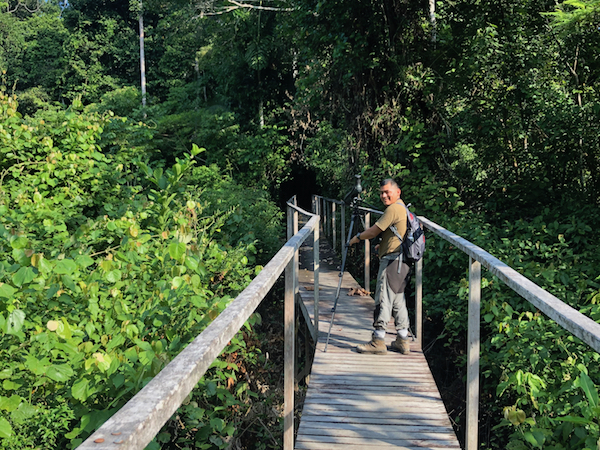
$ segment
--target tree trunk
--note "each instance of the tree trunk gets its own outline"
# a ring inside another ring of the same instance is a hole
[[[141,82],[142,103],[143,113],[143,117],[146,118],[146,79],[145,66],[144,43],[144,32],[143,19],[142,0],[140,0],[139,24],[140,46],[140,60]]]
[[[432,30],[431,33],[431,41],[432,43],[436,43],[437,37],[437,28],[435,12],[435,0],[429,0],[429,17]]]

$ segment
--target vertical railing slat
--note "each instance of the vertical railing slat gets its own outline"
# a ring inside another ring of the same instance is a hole
[[[345,205],[343,202],[341,205],[341,254],[343,254],[346,241],[346,237],[345,218]]]
[[[365,245],[364,250],[365,256],[364,279],[364,288],[366,291],[370,291],[370,264],[371,260],[370,249],[370,240],[365,239]],[[365,215],[365,229],[370,229],[370,212]]]
[[[288,264],[285,271],[284,312],[284,440],[284,450],[292,450],[293,446],[294,416],[293,418],[294,402],[295,355],[294,342],[294,278],[295,270],[294,257]],[[287,240],[294,236],[294,217],[293,208],[287,207]]]
[[[316,226],[313,232],[313,265],[314,291],[314,312],[313,319],[316,339],[315,344],[317,343],[319,335],[319,282],[320,260],[320,248],[319,250],[320,242],[319,228],[320,227]]]
[[[479,399],[479,369],[480,347],[480,319],[481,285],[481,263],[469,256],[469,293],[468,316],[468,341],[467,356],[468,360],[467,375],[467,405],[466,428],[466,450],[476,450],[478,447],[478,421]]]
[[[294,296],[297,296],[299,289],[299,249],[296,249],[295,255],[296,263],[294,267]],[[297,210],[293,210],[293,235],[297,235],[299,228],[299,214]],[[297,207],[296,197],[294,195],[294,203]],[[296,302],[296,297],[295,300]]]
[[[333,244],[333,248],[335,249],[337,244],[337,240],[336,219],[336,204],[335,202],[331,202],[331,208],[332,212],[331,217],[332,236]]]
[[[415,322],[417,339],[419,347],[419,350],[422,350],[423,340],[423,320],[422,311],[423,287],[422,283],[423,279],[423,259],[421,259],[415,263],[416,272],[415,279],[415,313],[416,317]]]
[[[293,450],[294,442],[294,374],[295,366],[294,329],[295,318],[294,317],[294,267],[296,258],[294,257],[288,264],[285,271],[284,319],[284,440],[284,450]]]

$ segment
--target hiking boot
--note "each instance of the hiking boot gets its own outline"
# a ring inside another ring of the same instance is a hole
[[[387,353],[387,348],[384,339],[378,338],[374,335],[372,335],[371,341],[364,344],[361,344],[356,347],[358,353],[362,353],[383,354]]]
[[[410,345],[409,338],[403,338],[398,334],[395,341],[391,344],[392,349],[396,350],[402,354],[409,354],[410,352]]]

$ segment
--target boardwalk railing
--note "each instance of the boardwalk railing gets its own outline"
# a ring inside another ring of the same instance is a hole
[[[600,325],[588,317],[563,302],[479,247],[423,217],[419,217],[425,227],[443,239],[449,242],[469,256],[469,284],[467,354],[467,409],[465,438],[467,450],[474,450],[478,448],[479,380],[480,335],[481,267],[482,265],[501,280],[509,287],[558,324],[589,345],[596,351],[600,353]],[[415,322],[418,342],[422,346],[422,289],[423,265],[421,260],[416,265],[415,286],[416,318]],[[324,224],[323,227],[330,230],[330,234],[335,234],[335,209],[332,202],[339,205],[339,201],[313,196],[313,207],[317,211],[327,211],[331,216],[323,215],[323,220],[329,220],[329,225]],[[369,286],[369,270],[370,246],[369,241],[365,239],[365,287]],[[370,214],[382,215],[382,211],[361,207],[360,209],[365,215],[365,228],[370,228]]]
[[[293,415],[294,407],[294,308],[295,294],[298,290],[298,249],[309,237],[313,235],[315,278],[314,276],[315,307],[318,312],[319,223],[320,217],[296,207],[295,196],[288,203],[288,240],[285,244],[243,292],[191,343],[139,392],[84,442],[77,448],[81,450],[143,450],[183,402],[210,366],[255,310],[285,270],[285,319],[284,440],[284,450],[292,450],[294,431]],[[307,215],[309,219],[305,226],[298,232],[298,212]]]

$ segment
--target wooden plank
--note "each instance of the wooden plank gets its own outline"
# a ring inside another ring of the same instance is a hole
[[[318,420],[322,417],[332,416],[336,417],[345,418],[349,420],[366,418],[367,419],[380,419],[385,420],[389,419],[419,421],[434,421],[446,423],[450,423],[446,412],[439,409],[433,411],[423,410],[419,410],[419,412],[409,411],[405,409],[401,411],[375,410],[370,411],[366,410],[350,409],[345,411],[330,405],[321,404],[304,405],[302,419],[307,421],[307,417],[311,417],[311,420]]]
[[[304,426],[304,430],[313,430],[316,434],[315,430],[324,429],[330,431],[335,429],[337,433],[341,430],[348,430],[353,431],[357,429],[357,425],[362,426],[370,432],[380,432],[381,430],[388,431],[391,436],[400,429],[402,434],[409,433],[417,433],[422,434],[426,433],[435,435],[436,439],[439,436],[447,436],[454,433],[453,428],[448,426],[426,425],[419,425],[405,421],[403,422],[395,422],[385,421],[385,423],[379,423],[371,421],[370,423],[362,422],[347,422],[331,420],[327,422],[313,422],[307,421]]]
[[[301,444],[311,442],[327,444],[320,448],[327,449],[332,448],[331,444],[356,445],[361,445],[363,449],[378,449],[385,445],[395,448],[404,447],[419,449],[428,448],[455,448],[460,449],[460,446],[456,440],[443,440],[410,438],[404,439],[393,439],[385,436],[381,436],[374,438],[365,439],[359,436],[352,437],[350,436],[319,436],[307,435],[305,436],[298,436],[297,444]],[[297,445],[296,448],[302,448]]]
[[[362,444],[338,443],[328,443],[324,444],[319,442],[312,442],[308,441],[306,442],[300,442],[295,445],[298,450],[364,450],[367,448]],[[448,450],[448,448],[458,448],[456,447],[422,447],[398,445],[392,444],[378,443],[376,448],[384,450],[388,449],[403,450]]]
[[[452,428],[450,422],[446,416],[433,413],[428,414],[422,418],[417,419],[411,418],[415,415],[406,414],[406,416],[398,414],[390,415],[383,415],[373,412],[361,412],[360,417],[354,417],[348,416],[352,411],[347,411],[346,414],[339,412],[334,415],[333,413],[320,415],[312,414],[302,416],[302,420],[306,422],[302,426],[307,426],[311,423],[322,422],[329,424],[333,422],[338,422],[359,424],[364,423],[385,424],[435,426],[439,426],[451,430]]]
[[[313,440],[320,440],[324,438],[336,439],[337,438],[350,438],[361,439],[366,442],[372,441],[383,440],[389,442],[406,441],[404,442],[419,441],[424,441],[437,442],[442,445],[450,445],[455,438],[453,430],[450,432],[420,431],[411,427],[385,426],[370,424],[344,424],[344,427],[338,428],[335,424],[331,424],[331,427],[326,429],[320,428],[310,428],[304,427],[303,434],[304,440],[310,440],[308,436],[313,436]]]

